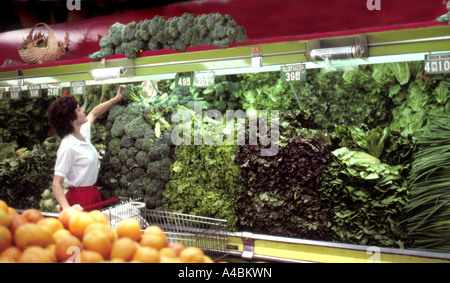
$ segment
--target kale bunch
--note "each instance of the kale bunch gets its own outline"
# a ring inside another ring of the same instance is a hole
[[[157,15],[151,19],[147,19],[143,20],[138,23],[134,21],[127,24],[116,23],[109,27],[109,34],[102,37],[99,42],[100,50],[90,55],[90,59],[101,59],[116,54],[125,54],[127,58],[132,59],[136,58],[140,51],[156,51],[162,49],[173,49],[179,51],[183,51],[192,46],[197,47],[203,45],[215,46],[220,48],[224,48],[236,41],[243,41],[247,39],[245,30],[242,26],[238,26],[234,19],[228,14],[224,15],[218,13],[204,14],[197,17],[189,13],[185,13],[180,17],[174,17],[166,20],[163,16]]]

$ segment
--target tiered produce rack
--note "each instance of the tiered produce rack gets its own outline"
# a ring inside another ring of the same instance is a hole
[[[186,72],[215,71],[216,75],[269,71],[279,71],[282,66],[293,64],[306,63],[308,68],[324,68],[323,62],[309,62],[306,55],[308,39],[286,39],[278,42],[256,41],[246,42],[223,49],[216,49],[156,55],[151,52],[143,52],[134,60],[127,59],[123,56],[112,56],[100,61],[85,59],[24,66],[0,70],[0,87],[8,88],[17,85],[19,79],[23,79],[23,86],[39,84],[44,88],[49,84],[59,83],[63,86],[69,86],[72,81],[85,81],[87,85],[110,83],[123,83],[146,80],[173,79],[176,74]],[[257,234],[245,232],[228,232],[226,250],[231,257],[251,261],[284,262],[450,262],[450,254],[437,252],[377,247],[291,238]],[[372,64],[382,62],[415,61],[423,60],[426,54],[450,53],[450,24],[437,25],[433,23],[428,26],[415,26],[387,31],[375,31],[366,33],[369,58],[360,58],[360,64]],[[123,77],[110,81],[95,81],[91,73],[93,69],[122,67],[128,70]],[[258,51],[256,56],[262,57],[262,67],[252,67],[252,51],[256,46]],[[348,38],[360,34],[355,30],[352,35],[333,35],[334,39]]]

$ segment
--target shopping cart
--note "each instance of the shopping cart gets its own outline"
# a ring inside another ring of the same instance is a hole
[[[229,255],[226,248],[228,240],[227,235],[227,220],[199,216],[158,210],[153,210],[147,209],[141,199],[136,199],[120,198],[116,197],[84,208],[85,210],[100,207],[102,211],[108,219],[111,227],[116,228],[121,221],[128,218],[133,218],[137,220],[141,226],[142,231],[149,226],[155,225],[160,227],[168,237],[169,243],[178,242],[182,243],[185,247],[196,247],[201,249],[216,262],[222,260],[227,260]],[[107,205],[118,202],[119,204]]]

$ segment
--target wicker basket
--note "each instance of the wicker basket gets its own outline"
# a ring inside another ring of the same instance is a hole
[[[48,31],[48,38],[47,47],[42,48],[22,49],[19,46],[19,54],[24,61],[28,64],[44,63],[49,62],[54,62],[60,58],[63,52],[60,47],[53,31],[47,24],[43,23],[37,23],[31,30],[29,35],[31,38],[36,27],[42,25],[46,27]]]

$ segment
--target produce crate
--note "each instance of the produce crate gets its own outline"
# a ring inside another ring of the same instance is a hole
[[[226,248],[228,240],[227,235],[227,220],[218,219],[192,215],[158,210],[150,210],[145,208],[145,204],[137,200],[122,201],[118,204],[107,208],[103,208],[102,212],[106,215],[110,222],[110,226],[116,228],[121,221],[128,218],[135,218],[140,224],[142,229],[152,225],[159,226],[166,234],[170,243],[175,242],[179,242],[188,247],[197,247],[201,249],[215,261],[226,260],[229,255]]]

